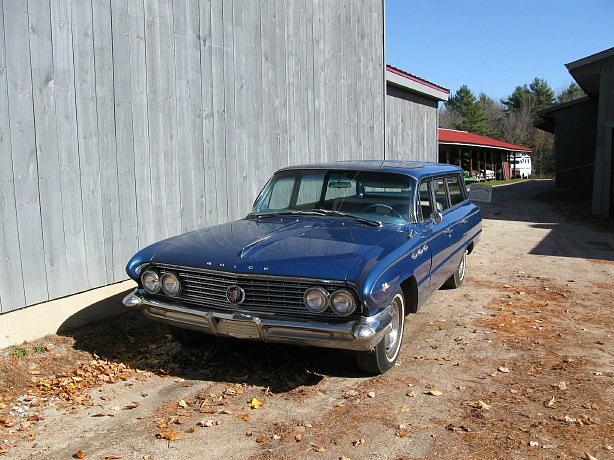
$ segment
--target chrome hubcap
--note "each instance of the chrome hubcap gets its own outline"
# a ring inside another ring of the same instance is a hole
[[[389,329],[385,337],[386,342],[385,353],[388,360],[392,361],[397,354],[400,342],[401,325],[400,308],[398,299],[393,300],[392,320],[389,326]]]

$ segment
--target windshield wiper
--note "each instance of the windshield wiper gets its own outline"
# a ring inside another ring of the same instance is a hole
[[[365,224],[378,227],[382,227],[382,222],[361,217],[349,213],[336,210],[316,209],[312,212],[319,213],[325,215],[331,215],[351,218]]]
[[[356,216],[352,214],[340,211],[321,209],[314,209],[310,210],[292,210],[271,212],[259,213],[253,213],[252,216],[261,217],[285,215],[330,215],[351,218],[362,223],[376,227],[382,227],[382,223],[378,221]]]

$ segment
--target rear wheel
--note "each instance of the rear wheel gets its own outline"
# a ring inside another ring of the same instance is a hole
[[[457,288],[461,286],[464,280],[466,271],[466,259],[467,253],[466,249],[463,253],[463,255],[458,267],[454,274],[444,283],[444,288],[453,289]]]
[[[171,326],[168,327],[170,331],[175,340],[176,340],[183,346],[192,348],[201,347],[212,343],[215,339],[215,337],[209,334],[206,334],[198,331]]]
[[[398,292],[391,303],[392,309],[392,320],[383,338],[372,351],[356,352],[356,358],[358,366],[361,370],[370,374],[381,374],[393,367],[398,357],[399,352],[403,336],[405,315],[405,310],[404,299],[402,293]]]

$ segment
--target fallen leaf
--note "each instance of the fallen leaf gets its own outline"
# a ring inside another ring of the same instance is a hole
[[[553,407],[553,406],[556,401],[554,396],[552,396],[549,401],[544,402],[544,406],[547,407]]]
[[[435,396],[441,396],[443,393],[440,391],[435,389],[431,389],[427,391],[424,394]]]
[[[233,411],[232,411],[228,409],[223,409],[219,411],[219,414],[229,415],[233,415]]]
[[[197,423],[198,426],[205,427],[211,427],[217,425],[219,425],[219,421],[215,420],[208,419],[206,420],[202,420]]]
[[[243,421],[248,422],[251,420],[251,415],[247,413],[243,413],[238,415],[238,418]]]
[[[318,445],[312,444],[312,449],[316,452],[326,452],[327,450],[324,446],[320,446]]]
[[[502,373],[510,373],[510,369],[504,366],[502,366],[498,368],[498,371]]]
[[[395,434],[400,438],[404,438],[408,436],[409,432],[406,430],[400,430]]]
[[[479,400],[477,404],[478,407],[483,410],[487,411],[491,409],[492,407],[493,406],[486,403],[483,401]]]
[[[132,402],[128,404],[123,407],[124,410],[128,410],[133,409],[139,406],[139,403],[135,401]]]
[[[114,417],[114,414],[110,413],[95,413],[97,414],[93,414],[92,417],[106,417],[104,416]]]
[[[355,397],[359,395],[359,392],[353,389],[349,389],[351,390],[346,391],[344,395],[345,398],[351,398]]]
[[[538,447],[539,445],[540,444],[536,441],[530,441],[529,444],[530,447]]]
[[[596,371],[592,373],[596,376],[602,376],[603,374],[602,372]]]
[[[122,458],[122,455],[117,453],[110,453],[106,455],[105,454],[104,459],[107,460],[117,460]]]
[[[405,405],[402,405],[400,408],[400,412],[409,412],[410,410],[409,406]]]
[[[185,400],[181,399],[178,404],[183,408],[186,408],[186,410],[189,406]]]
[[[365,443],[365,439],[363,438],[359,438],[353,441],[352,440],[352,445],[356,447],[357,446]]]
[[[565,381],[561,381],[556,385],[561,391],[567,390],[567,385]]]
[[[171,430],[166,430],[160,432],[155,436],[160,439],[164,439],[170,441],[176,441],[182,438],[182,433]]]
[[[262,435],[256,439],[256,442],[260,444],[267,444],[269,440],[268,436],[264,435]]]
[[[277,440],[281,439],[281,436],[280,436],[276,434],[275,433],[272,437],[273,440]]]
[[[73,455],[73,458],[80,459],[85,459],[86,457],[86,453],[80,449]]]
[[[373,391],[371,391],[367,393],[367,396],[370,398],[375,398],[375,392]]]
[[[591,453],[586,452],[584,454],[586,460],[596,460],[598,459],[590,454]]]
[[[302,441],[303,439],[303,435],[299,433],[294,436],[295,441],[298,442]]]
[[[255,398],[252,398],[249,404],[252,409],[258,409],[262,407],[264,403],[264,402],[254,397]]]
[[[412,398],[416,396],[416,392],[414,390],[410,390],[410,391],[406,393],[406,397],[407,396]]]

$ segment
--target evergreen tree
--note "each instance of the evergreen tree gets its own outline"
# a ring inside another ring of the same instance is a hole
[[[560,103],[568,102],[585,96],[586,95],[579,85],[575,82],[571,82],[568,86],[559,93],[557,97],[557,102]]]
[[[551,106],[555,103],[555,93],[549,85],[545,80],[539,78],[535,78],[531,84],[530,82],[529,88],[534,99],[534,110],[537,111],[542,110]]]
[[[505,106],[507,111],[518,111],[524,106],[528,105],[532,105],[532,95],[528,85],[525,84],[521,86],[517,86],[509,97],[505,100],[501,100],[502,104]]]
[[[486,115],[472,92],[467,85],[463,85],[458,89],[454,95],[450,97],[446,105],[447,109],[458,114],[459,118],[453,124],[453,128],[481,134],[487,134],[489,130]]]

